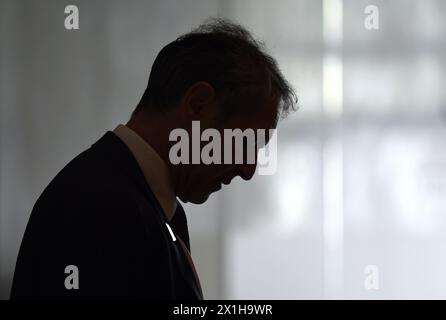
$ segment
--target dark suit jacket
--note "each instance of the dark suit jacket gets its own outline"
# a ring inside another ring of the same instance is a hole
[[[113,133],[109,131],[91,147],[79,155],[57,174],[38,199],[32,211],[22,242],[16,265],[11,294],[12,299],[202,299],[201,292],[178,241],[174,242],[165,224],[167,220],[158,202],[147,183],[136,161],[127,146]],[[180,204],[170,224],[176,235],[190,248],[186,216]],[[65,280],[69,275],[64,272],[67,265],[75,265],[79,271],[79,289],[66,289]]]

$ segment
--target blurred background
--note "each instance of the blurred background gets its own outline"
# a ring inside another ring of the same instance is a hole
[[[265,43],[298,93],[300,109],[283,121],[278,130],[278,171],[272,176],[256,176],[249,184],[238,179],[201,206],[186,205],[194,259],[207,299],[347,299],[446,298],[446,89],[446,2],[442,0],[268,0],[96,1],[24,1],[0,0],[0,121],[0,298],[8,298],[19,245],[34,202],[52,178],[70,160],[118,124],[126,122],[144,91],[153,59],[163,46],[211,16],[229,18],[245,26]],[[71,3],[79,7],[79,30],[66,30],[64,8]],[[369,4],[379,9],[379,29],[368,30],[365,26]]]

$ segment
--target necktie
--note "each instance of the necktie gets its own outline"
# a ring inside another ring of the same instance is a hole
[[[180,237],[177,237],[178,242],[183,251],[184,254],[189,263],[190,267],[192,271],[199,290],[202,297],[203,297],[203,294],[201,284],[197,273],[191,256],[189,251]]]
[[[187,223],[187,219],[184,210],[178,201],[176,211],[174,216],[171,221],[171,224],[175,232],[175,236],[171,231],[171,236],[175,237],[181,250],[189,265],[198,288],[202,297],[203,297],[202,289],[201,285],[192,257],[190,253],[190,246],[188,230]],[[169,230],[171,228],[168,226]]]

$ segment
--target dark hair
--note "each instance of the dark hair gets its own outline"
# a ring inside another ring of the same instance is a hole
[[[280,71],[275,60],[265,52],[263,43],[258,41],[243,27],[227,20],[211,18],[197,28],[188,33],[181,36],[164,47],[157,56],[152,67],[147,87],[140,102],[134,112],[146,109],[162,111],[162,109],[171,107],[177,103],[188,88],[198,81],[205,81],[212,85],[225,108],[222,112],[229,114],[244,112],[251,112],[254,106],[253,99],[265,99],[265,93],[269,93],[278,103],[278,117],[284,117],[294,109],[297,98],[293,90]]]

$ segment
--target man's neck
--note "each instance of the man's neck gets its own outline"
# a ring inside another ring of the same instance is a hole
[[[135,132],[151,146],[166,163],[166,165],[169,165],[169,147],[168,145],[170,128],[162,121],[164,120],[160,117],[149,117],[145,115],[138,115],[133,117],[127,122],[126,126],[133,130]]]

